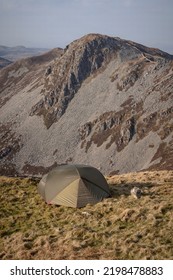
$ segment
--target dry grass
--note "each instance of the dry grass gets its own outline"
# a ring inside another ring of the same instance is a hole
[[[81,209],[77,209],[47,205],[37,193],[36,186],[37,182],[30,179],[25,179],[0,177],[0,188],[1,200],[0,213],[1,217],[0,224],[0,259],[173,259],[173,239],[172,235],[173,223],[173,171],[157,171],[152,172],[143,172],[112,176],[107,178],[113,196],[93,206],[89,205]],[[140,199],[135,199],[130,194],[130,189],[137,185],[142,191],[143,195]]]

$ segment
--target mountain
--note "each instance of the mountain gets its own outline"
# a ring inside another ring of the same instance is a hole
[[[16,62],[0,71],[0,104],[1,108],[0,115],[0,156],[1,160],[0,167],[0,174],[41,174],[46,172],[54,166],[64,163],[79,163],[90,164],[98,168],[105,174],[125,173],[135,171],[173,169],[173,105],[172,101],[173,93],[173,56],[158,49],[150,48],[134,42],[97,34],[89,34],[71,43],[64,49],[55,49],[43,55],[21,60]]]
[[[1,57],[8,60],[13,61],[13,62],[19,59],[33,56],[41,54],[49,50],[45,48],[27,48],[23,46],[9,47],[1,45],[0,46],[0,57]]]
[[[0,57],[0,69],[7,66],[8,65],[12,63],[12,62],[6,59]]]

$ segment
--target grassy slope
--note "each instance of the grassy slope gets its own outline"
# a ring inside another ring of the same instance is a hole
[[[0,177],[0,194],[1,198],[0,211],[0,259],[173,259],[173,239],[172,235],[173,221],[173,171],[163,171],[159,172],[154,172],[134,173],[121,175],[117,175],[107,178],[113,196],[93,206],[89,205],[81,209],[68,208],[61,206],[53,206],[47,205],[37,193],[36,186],[37,182],[30,179],[24,179]],[[143,196],[139,199],[133,198],[130,194],[130,189],[134,186],[139,186],[143,192]]]

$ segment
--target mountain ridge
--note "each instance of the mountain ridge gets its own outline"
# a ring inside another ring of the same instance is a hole
[[[32,56],[41,54],[48,51],[50,49],[44,48],[30,48],[23,46],[7,47],[9,46],[0,45],[0,57],[1,57],[5,59],[9,60],[13,62],[18,60],[22,58],[32,57],[30,56]]]
[[[1,57],[0,58],[0,69],[7,66],[12,63],[12,62],[8,60]]]
[[[53,54],[46,54],[40,63],[40,58],[34,57],[29,60],[22,60],[0,71],[0,81],[2,85],[0,92],[0,103],[2,108],[0,132],[2,136],[0,154],[2,160],[1,169],[1,174],[12,173],[44,173],[52,167],[62,163],[73,163],[77,162],[91,164],[98,168],[104,173],[123,173],[148,169],[172,169],[172,136],[173,126],[172,122],[173,108],[171,104],[173,88],[173,56],[159,50],[143,46],[134,42],[99,34],[89,34],[71,43],[64,49],[56,49]]]

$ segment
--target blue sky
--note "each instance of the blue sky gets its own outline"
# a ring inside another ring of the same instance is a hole
[[[152,47],[156,47],[173,54],[173,0],[0,0],[0,45],[6,45],[10,46],[23,45],[27,47],[44,47],[48,48],[59,47],[63,47],[72,41],[88,33],[100,33],[131,40]]]

